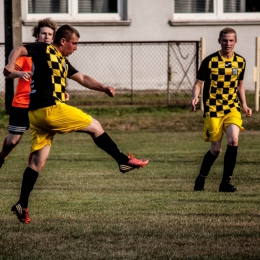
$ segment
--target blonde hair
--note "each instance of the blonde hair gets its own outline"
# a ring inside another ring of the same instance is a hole
[[[223,29],[222,29],[219,34],[219,39],[221,39],[224,34],[234,34],[235,35],[235,39],[237,39],[237,35],[235,30],[233,28],[227,27]]]

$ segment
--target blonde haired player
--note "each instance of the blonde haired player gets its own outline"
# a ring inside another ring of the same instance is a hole
[[[224,158],[224,165],[222,181],[219,186],[219,192],[236,192],[236,187],[230,183],[235,166],[238,146],[239,132],[243,130],[240,109],[241,106],[247,117],[252,115],[252,110],[247,106],[243,81],[246,64],[245,59],[241,56],[233,51],[234,47],[237,42],[237,35],[234,29],[227,27],[220,31],[218,41],[222,49],[210,55],[203,60],[197,75],[197,79],[193,89],[192,110],[196,111],[196,106],[199,101],[199,96],[202,85],[204,83],[203,93],[204,115],[204,140],[212,143],[209,151],[205,155],[202,162],[199,174],[195,181],[194,191],[200,191],[204,190],[205,180],[209,173],[211,167],[221,152],[223,131],[226,133],[228,143]]]
[[[32,89],[30,93],[30,102],[29,111],[30,125],[32,132],[32,146],[31,151],[33,154],[31,161],[25,170],[21,190],[21,194],[19,200],[11,209],[21,222],[26,223],[25,212],[28,216],[28,201],[30,193],[33,189],[39,173],[45,164],[49,154],[53,138],[56,133],[62,134],[73,132],[83,132],[89,134],[92,138],[96,145],[110,155],[117,163],[121,172],[124,173],[137,168],[143,167],[148,164],[148,159],[138,159],[131,155],[127,156],[120,151],[117,146],[110,137],[104,130],[99,121],[77,108],[64,103],[66,90],[66,79],[69,78],[90,89],[106,93],[109,97],[114,97],[115,93],[115,89],[111,86],[106,86],[87,75],[82,74],[74,68],[66,58],[76,50],[78,45],[79,33],[76,29],[68,25],[63,25],[56,32],[53,44],[39,43],[35,43],[26,45],[13,49],[9,57],[9,62],[5,67],[3,72],[6,77],[14,70],[13,64],[19,56],[24,55],[32,56],[34,67],[32,75]]]

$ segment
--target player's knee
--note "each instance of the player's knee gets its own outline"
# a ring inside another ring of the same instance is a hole
[[[231,137],[233,138],[229,138],[228,141],[228,145],[233,146],[238,146],[238,138],[236,137]]]
[[[94,119],[93,120],[91,124],[92,133],[94,136],[98,136],[104,132],[104,130],[102,126],[98,120]]]
[[[39,154],[35,153],[31,156],[29,163],[29,167],[30,167],[35,170],[35,171],[40,172],[44,166],[47,160],[47,157],[45,156],[39,156]]]
[[[103,129],[100,122],[99,121],[95,119],[94,121],[93,119],[93,123],[95,128],[96,129],[98,130]]]
[[[11,147],[14,147],[20,142],[21,138],[10,138],[12,139],[7,139],[7,145]]]
[[[221,148],[219,148],[217,149],[211,150],[211,153],[216,157],[218,157],[221,152]]]
[[[39,173],[41,171],[44,166],[46,161],[36,161],[38,162],[31,160],[30,165],[29,163],[29,167],[33,169]]]

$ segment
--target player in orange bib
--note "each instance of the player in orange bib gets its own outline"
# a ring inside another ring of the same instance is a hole
[[[0,154],[0,168],[9,154],[20,141],[24,132],[29,129],[29,123],[28,110],[30,99],[29,94],[31,90],[30,84],[31,78],[32,65],[32,61],[31,57],[22,56],[18,58],[15,67],[15,72],[12,74],[12,78],[19,77],[17,88],[13,99],[12,104],[10,111],[9,124],[9,132],[8,136],[4,140],[1,153]],[[50,44],[54,37],[56,30],[56,24],[48,18],[39,21],[37,25],[32,29],[32,36],[35,37],[37,42],[44,42]]]

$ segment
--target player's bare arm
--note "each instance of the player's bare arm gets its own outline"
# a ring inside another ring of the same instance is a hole
[[[25,81],[29,81],[31,77],[32,72],[30,71],[16,71],[16,69],[13,73],[8,76],[8,78],[15,78],[19,77],[24,79]]]
[[[15,65],[17,60],[20,56],[26,56],[28,54],[26,48],[24,46],[20,46],[18,47],[13,49],[10,54],[8,58],[8,63],[4,68],[3,73],[6,79],[7,79],[11,78],[11,74],[13,73],[15,69]]]
[[[201,90],[202,84],[203,86],[203,81],[196,79],[196,81],[193,88],[192,94],[193,98],[191,102],[192,111],[196,111],[196,105],[198,104],[199,100],[199,95]]]
[[[105,92],[108,96],[113,97],[115,96],[115,90],[114,88],[110,86],[106,86],[103,84],[97,81],[91,77],[78,72],[69,78],[77,82],[83,86],[92,90],[101,91],[101,92]]]
[[[239,81],[237,91],[239,99],[241,103],[242,108],[246,114],[247,117],[250,117],[252,114],[252,110],[247,106],[246,99],[244,84],[243,80]]]

